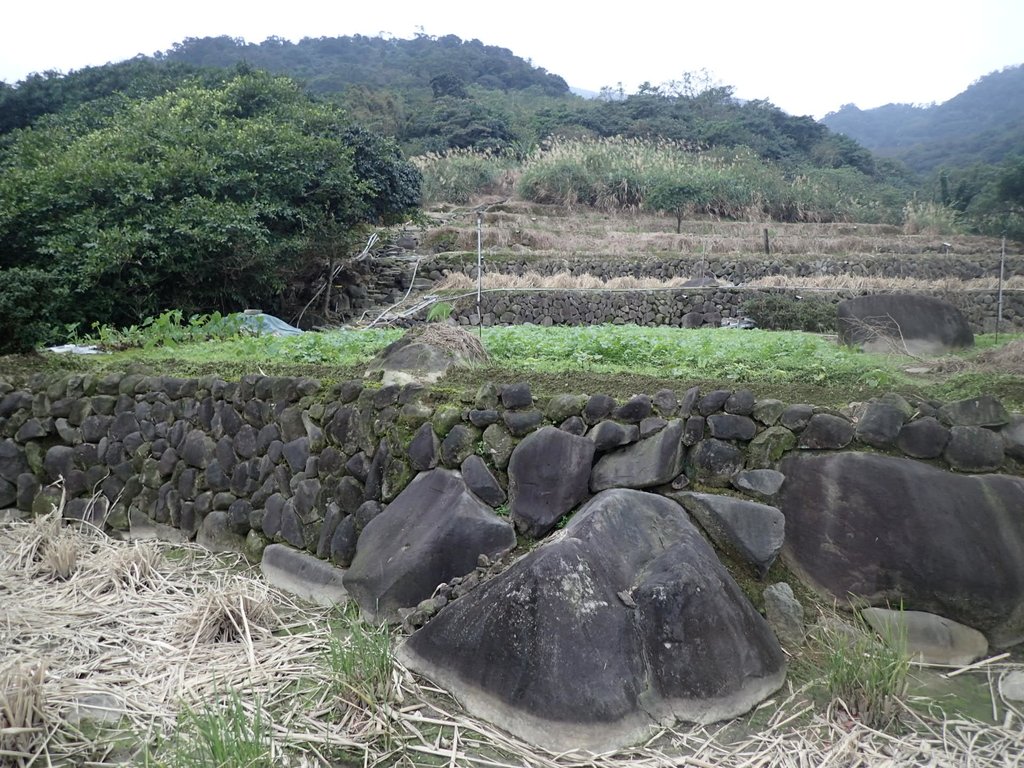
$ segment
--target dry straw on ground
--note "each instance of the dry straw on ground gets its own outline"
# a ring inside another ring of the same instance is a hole
[[[1008,665],[993,664],[983,671],[992,681],[993,725],[963,718],[947,719],[918,706],[905,709],[902,732],[895,735],[870,729],[838,711],[824,711],[801,689],[784,691],[746,717],[716,726],[666,729],[632,749],[596,756],[542,753],[462,713],[445,693],[417,680],[396,665],[388,700],[340,706],[325,658],[331,645],[330,611],[297,604],[270,588],[237,558],[216,556],[197,548],[112,540],[80,523],[61,530],[57,516],[0,525],[0,766],[143,764],[145,744],[156,745],[180,728],[182,708],[202,709],[236,691],[247,714],[261,709],[269,722],[268,765],[329,766],[340,763],[368,766],[444,766],[468,768],[698,767],[934,766],[1011,767],[1024,755],[1024,713],[999,697],[997,677]],[[46,548],[60,535],[75,540],[79,565],[63,580],[42,565]]]
[[[479,338],[458,326],[447,323],[429,323],[410,329],[404,338],[417,342],[431,345],[452,353],[465,360],[483,362],[489,359],[488,353]]]
[[[789,277],[780,275],[743,282],[743,288],[789,288],[803,290],[842,291],[950,293],[968,291],[993,291],[998,289],[998,280],[994,278],[929,280],[906,278],[881,278],[850,275],[826,275],[810,277]],[[681,288],[690,277],[683,276],[666,279],[627,276],[604,279],[589,273],[575,274],[564,271],[549,274],[527,271],[521,274],[485,273],[481,284],[484,289],[529,290],[540,289],[581,290],[661,290]],[[433,291],[468,291],[476,288],[476,280],[462,273],[451,273],[435,284]],[[1004,282],[1004,290],[1024,290],[1024,277],[1014,276]],[[723,286],[730,283],[722,281]]]

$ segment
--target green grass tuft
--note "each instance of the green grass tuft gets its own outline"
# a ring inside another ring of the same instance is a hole
[[[901,703],[906,693],[910,661],[903,622],[895,622],[897,629],[892,636],[879,636],[869,628],[864,620],[859,617],[853,625],[826,624],[819,626],[817,633],[823,654],[822,671],[826,687],[833,704],[871,728],[886,729],[897,723],[901,710]]]
[[[181,715],[179,729],[158,753],[156,758],[146,757],[145,764],[154,768],[272,768],[279,764],[274,754],[267,716],[258,700],[247,708],[239,692],[231,691],[222,702],[206,704],[198,710],[187,706]]]
[[[327,651],[326,661],[330,674],[332,690],[337,697],[360,706],[372,706],[389,698],[392,684],[391,637],[386,626],[372,627],[361,620],[354,606],[341,611]],[[352,702],[353,697],[359,701]]]

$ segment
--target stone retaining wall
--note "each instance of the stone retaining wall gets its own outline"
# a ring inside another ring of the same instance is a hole
[[[603,395],[564,395],[536,402],[526,384],[498,387],[487,384],[455,405],[436,403],[434,394],[419,385],[372,387],[353,380],[326,389],[311,379],[250,376],[231,383],[212,376],[190,379],[130,374],[44,378],[38,375],[20,389],[0,381],[0,507],[43,512],[65,493],[65,517],[88,519],[116,530],[127,530],[133,515],[142,515],[211,544],[259,552],[268,541],[282,541],[347,567],[364,524],[402,491],[418,472],[441,466],[482,478],[474,490],[493,507],[501,507],[509,482],[508,467],[519,440],[547,424],[598,441],[596,456],[655,438],[668,423],[679,423],[690,458],[674,484],[735,485],[742,470],[774,467],[786,452],[803,450],[878,449],[937,461],[959,471],[1020,473],[1019,459],[1024,458],[1024,424],[987,397],[950,407],[889,397],[861,412],[843,415],[811,406],[756,399],[750,391],[666,390],[620,402]]]
[[[721,280],[739,284],[771,276],[808,277],[845,275],[886,278],[913,278],[921,280],[999,278],[1000,261],[998,251],[988,256],[914,252],[861,255],[839,258],[826,255],[775,255],[763,257],[712,254],[704,258],[697,254],[662,257],[638,255],[628,259],[576,256],[570,259],[486,257],[485,270],[492,273],[520,275],[531,270],[546,276],[565,271],[575,275],[589,274],[606,280],[617,277],[628,277],[669,279],[674,277],[693,278],[710,274]],[[449,271],[476,277],[476,254],[443,254],[424,262],[422,277],[437,280]],[[1024,255],[1015,254],[1006,256],[1005,276],[1024,275]]]
[[[765,289],[746,289],[739,287],[713,287],[707,288],[623,291],[541,290],[520,291],[492,290],[482,293],[481,312],[484,326],[531,323],[539,325],[586,325],[606,323],[684,327],[719,326],[721,319],[742,315],[741,305],[748,300],[769,295],[787,295],[795,297],[812,297],[834,303],[868,293],[864,291],[811,291],[779,288]],[[998,295],[996,291],[964,291],[932,294],[959,308],[974,332],[993,332],[996,326]],[[1024,291],[1005,291],[1003,298],[1003,331],[1024,331]],[[462,325],[477,325],[475,295],[461,297],[455,304],[454,319]]]

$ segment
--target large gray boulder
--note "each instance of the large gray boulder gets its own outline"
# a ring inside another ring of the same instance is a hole
[[[843,343],[877,351],[922,354],[941,352],[949,349],[974,346],[974,338],[966,319],[955,307],[937,298],[914,294],[879,294],[859,297],[841,302],[837,307],[838,333]]]
[[[458,473],[440,468],[418,475],[386,509],[367,523],[358,539],[356,554],[344,578],[343,584],[370,622],[397,622],[399,609],[413,607],[431,595],[438,584],[474,571],[481,553],[493,559],[509,551],[515,544],[515,535],[511,526],[471,493]]]
[[[602,492],[583,507],[561,534],[514,563],[508,570],[447,607],[399,648],[398,656],[408,667],[452,691],[470,713],[499,725],[525,741],[555,751],[578,749],[598,752],[635,742],[663,723],[676,719],[706,723],[741,714],[779,687],[784,679],[784,657],[766,622],[752,607],[682,509],[670,499],[635,490],[617,489]]]
[[[792,455],[783,460],[781,469],[787,477],[778,504],[786,518],[786,540],[782,555],[788,566],[815,590],[833,600],[861,598],[873,605],[903,605],[905,609],[939,614],[983,632],[994,646],[1007,646],[1024,640],[1024,478],[1001,475],[962,476],[910,459],[848,452],[831,455]]]
[[[683,470],[686,448],[682,442],[684,422],[678,419],[670,421],[666,427],[652,436],[602,456],[594,466],[590,479],[590,489],[595,492],[615,487],[639,489],[656,486],[669,482]]]
[[[565,514],[571,511],[586,497],[595,447],[594,442],[583,437],[572,435],[553,426],[547,426],[530,434],[518,444],[512,454],[508,467],[510,512],[517,529],[526,535],[538,538],[549,532]]]

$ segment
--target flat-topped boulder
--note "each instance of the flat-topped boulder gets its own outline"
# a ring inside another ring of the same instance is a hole
[[[786,518],[786,540],[782,556],[791,569],[826,598],[845,601],[854,596],[876,606],[901,605],[908,611],[923,611],[943,616],[983,632],[994,646],[1003,647],[1024,639],[1024,478],[998,474],[966,476],[945,471],[916,460],[845,451],[830,455],[791,455],[783,460],[780,468],[787,477],[777,504]]]
[[[867,608],[862,611],[862,616],[870,627],[884,638],[902,641],[911,656],[925,663],[958,666],[965,666],[987,654],[988,643],[984,635],[976,630],[940,616],[920,611],[901,611],[883,608]]]
[[[875,351],[890,352],[904,352],[912,355],[935,353],[951,349],[974,346],[974,337],[969,325],[960,311],[948,303],[932,296],[893,293],[863,296],[843,301],[837,306],[838,332],[843,343]]]
[[[262,572],[267,581],[278,588],[319,605],[327,607],[347,603],[348,596],[343,584],[343,570],[306,552],[300,551],[283,544],[270,544],[263,551],[260,563]]]
[[[448,605],[399,649],[398,656],[408,667],[452,691],[469,712],[499,726],[530,743],[555,751],[577,749],[595,752],[622,747],[648,735],[662,723],[678,720],[706,723],[742,714],[779,687],[784,680],[784,660],[780,647],[764,619],[755,611],[681,507],[667,498],[637,490],[617,489],[601,492],[577,512],[564,531],[464,597]]]

